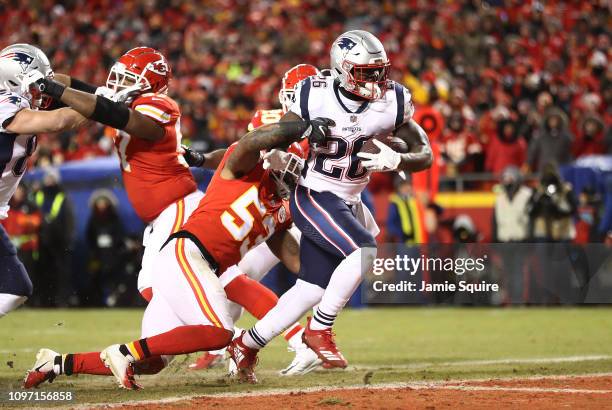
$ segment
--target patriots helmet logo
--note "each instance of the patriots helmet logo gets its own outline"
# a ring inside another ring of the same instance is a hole
[[[22,52],[11,52],[4,55],[0,56],[0,58],[6,58],[10,59],[19,63],[23,71],[26,71],[29,65],[33,62],[34,58],[34,57]]]
[[[357,43],[351,39],[346,37],[343,37],[339,39],[337,43],[340,48],[340,49],[349,51],[357,45]]]

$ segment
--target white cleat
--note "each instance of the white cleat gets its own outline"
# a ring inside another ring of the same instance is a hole
[[[61,372],[60,365],[55,365],[56,358],[59,357],[61,361],[60,354],[50,349],[43,348],[39,350],[36,356],[36,361],[34,365],[27,373],[24,379],[23,388],[30,388],[37,387],[46,381],[52,382],[59,373]]]
[[[135,382],[134,373],[133,360],[125,355],[120,350],[120,345],[116,344],[108,347],[100,353],[100,358],[112,372],[116,379],[120,387],[131,390],[136,390],[142,388]]]
[[[318,358],[317,354],[303,343],[301,343],[295,350],[295,357],[289,366],[279,372],[280,376],[291,376],[304,375],[312,371],[322,363],[322,360]]]

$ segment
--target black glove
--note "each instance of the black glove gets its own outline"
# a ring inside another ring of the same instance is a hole
[[[50,96],[59,101],[66,87],[62,84],[51,79],[43,77],[41,73],[36,70],[29,73],[23,81],[23,86],[28,89],[35,88],[40,92]]]
[[[204,164],[205,160],[205,156],[203,154],[191,149],[184,145],[180,145],[184,151],[183,156],[185,160],[190,167],[200,167]]]
[[[322,144],[330,133],[329,128],[335,126],[335,122],[328,118],[318,117],[308,121],[308,127],[304,133],[303,138],[309,138],[309,144],[314,146],[315,145]]]

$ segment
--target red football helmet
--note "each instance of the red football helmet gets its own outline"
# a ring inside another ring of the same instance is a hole
[[[307,154],[303,147],[299,142],[294,142],[287,148],[286,152],[274,149],[264,156],[264,167],[268,169],[269,174],[276,185],[276,192],[279,197],[286,198],[290,197],[290,192],[294,189],[301,174]]]
[[[116,63],[111,67],[106,86],[116,92],[120,91],[129,87],[139,87],[142,92],[163,93],[167,91],[169,79],[171,78],[171,71],[168,63],[165,57],[158,51],[149,47],[138,47],[130,50],[120,57]]]
[[[321,75],[320,71],[315,66],[308,64],[299,64],[288,70],[283,76],[281,88],[279,92],[279,99],[284,113],[286,113],[295,100],[295,93],[294,88],[299,82],[310,76],[317,75]]]

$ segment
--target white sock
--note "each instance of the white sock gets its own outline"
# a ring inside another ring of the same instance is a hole
[[[255,349],[261,349],[272,339],[299,320],[304,314],[320,301],[324,291],[321,287],[298,279],[295,285],[282,295],[274,308],[273,308],[248,331],[244,334],[243,341],[246,346]]]
[[[330,281],[310,323],[310,328],[314,330],[324,330],[332,327],[337,316],[344,307],[361,282],[364,274],[370,270],[377,251],[376,248],[368,247],[357,249],[343,260],[334,271],[331,277]]]
[[[303,330],[301,324],[297,322],[291,326],[285,331],[284,330],[283,335],[287,341],[288,344],[291,349],[295,350],[302,345],[302,338]],[[292,334],[291,337],[287,338],[288,334]]]
[[[21,305],[27,300],[27,296],[22,296],[4,293],[0,293],[0,317],[4,316]]]

